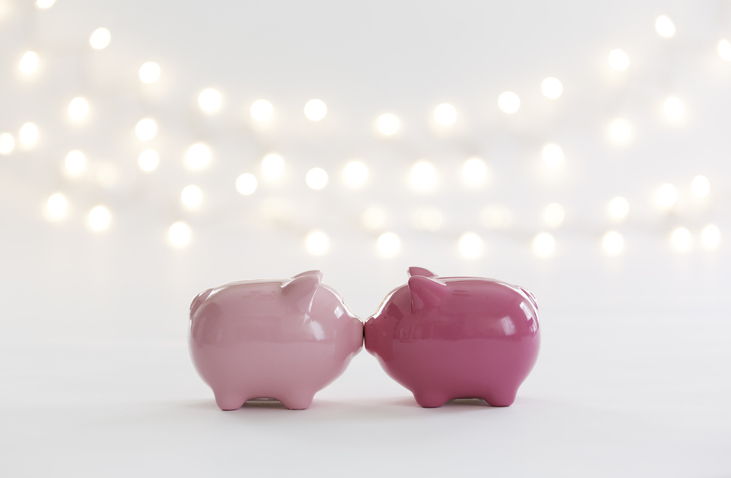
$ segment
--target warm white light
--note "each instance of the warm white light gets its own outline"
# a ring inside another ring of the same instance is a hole
[[[88,159],[85,153],[79,150],[71,150],[66,155],[64,159],[64,172],[67,177],[72,178],[78,178],[84,175],[88,169]]]
[[[542,217],[543,221],[548,227],[552,228],[556,228],[560,226],[564,222],[565,218],[565,209],[561,204],[557,203],[549,203],[544,209],[542,213]]]
[[[257,123],[262,124],[266,124],[272,122],[274,115],[274,108],[271,102],[265,99],[256,99],[251,105],[249,111],[251,119]]]
[[[410,219],[414,229],[432,232],[439,230],[443,226],[444,220],[444,215],[438,208],[426,207],[424,208],[419,208],[413,211],[410,215]]]
[[[435,166],[430,162],[426,160],[419,160],[412,165],[409,171],[407,181],[410,188],[417,193],[427,193],[435,190],[439,182],[439,173]]]
[[[482,158],[476,157],[471,157],[464,161],[461,168],[460,174],[462,182],[467,188],[478,188],[486,184],[489,178],[489,169],[486,162]]]
[[[608,55],[608,61],[609,67],[613,70],[621,72],[625,71],[629,68],[630,64],[630,59],[627,53],[623,50],[617,48],[610,51]]]
[[[146,149],[141,152],[138,156],[137,160],[138,166],[140,170],[147,173],[155,171],[158,167],[160,162],[160,158],[159,154],[156,150],[152,149]]]
[[[86,220],[87,227],[93,232],[97,233],[106,231],[110,228],[112,221],[112,214],[108,207],[104,205],[96,205],[88,212]]]
[[[718,226],[714,224],[707,224],[701,231],[701,244],[704,249],[709,250],[717,250],[720,246],[722,238],[721,232]]]
[[[608,201],[606,207],[606,211],[608,216],[611,221],[616,222],[620,222],[626,219],[630,211],[630,206],[629,201],[625,198],[620,196],[616,196]]]
[[[181,221],[177,221],[168,228],[167,235],[167,241],[172,247],[180,249],[186,247],[191,243],[193,234],[190,226],[185,222]]]
[[[99,27],[93,31],[89,38],[89,43],[92,48],[96,50],[102,50],[108,47],[111,41],[111,33],[108,29],[103,27]]]
[[[305,176],[306,185],[310,188],[314,190],[322,190],[327,186],[329,179],[328,173],[324,169],[317,167],[308,170]]]
[[[2,132],[0,135],[0,155],[9,155],[14,151],[15,147],[15,139],[11,133],[6,132]]]
[[[561,97],[563,93],[564,88],[562,82],[558,78],[552,77],[546,77],[541,83],[541,94],[548,99],[555,100]]]
[[[147,117],[139,120],[136,124],[134,128],[134,133],[138,140],[146,142],[146,141],[150,141],[155,138],[158,134],[159,127],[157,122],[155,119]]]
[[[628,120],[624,118],[615,118],[609,122],[607,129],[607,138],[613,143],[618,146],[625,146],[631,143],[634,138],[634,132],[632,123]]]
[[[710,194],[711,190],[711,185],[709,180],[706,176],[702,175],[696,175],[691,182],[691,192],[694,197],[702,200],[708,198]]]
[[[482,257],[484,250],[484,241],[479,235],[473,232],[466,232],[459,237],[457,244],[457,246],[460,256],[466,259],[476,259]]]
[[[565,155],[561,146],[555,143],[547,143],[542,147],[541,154],[542,160],[545,166],[551,169],[557,169],[564,165],[565,159]]]
[[[193,184],[185,186],[181,191],[180,196],[180,201],[184,208],[190,211],[195,211],[201,209],[204,199],[204,195],[202,189],[196,185]]]
[[[376,132],[383,136],[394,136],[400,132],[402,124],[399,117],[392,113],[382,113],[376,119],[374,125]]]
[[[719,56],[722,60],[727,62],[731,62],[731,43],[728,39],[724,39],[719,40],[717,47],[717,52]]]
[[[482,210],[480,216],[482,223],[487,227],[491,229],[502,230],[507,229],[513,225],[514,221],[513,213],[507,207],[500,205],[489,205]]]
[[[360,189],[367,183],[369,176],[369,170],[367,166],[363,161],[357,160],[351,160],[346,163],[342,171],[342,180],[347,187],[354,189]]]
[[[498,107],[503,113],[508,114],[514,114],[518,112],[521,105],[521,101],[519,96],[514,92],[510,91],[506,91],[501,93],[498,97],[497,102]]]
[[[258,181],[255,175],[250,173],[242,173],[236,178],[235,185],[237,192],[242,195],[247,196],[252,195],[256,190],[258,186]]]
[[[197,98],[197,102],[199,107],[203,113],[210,115],[218,113],[222,109],[223,103],[223,95],[218,89],[208,87],[200,91]]]
[[[388,222],[388,216],[385,210],[380,207],[374,206],[370,206],[364,210],[361,216],[361,220],[364,227],[369,230],[381,230],[385,228]]]
[[[69,103],[67,107],[67,115],[70,121],[76,123],[82,122],[88,118],[90,111],[90,105],[87,99],[83,97],[74,97]]]
[[[679,199],[679,193],[676,186],[670,183],[666,183],[661,185],[655,190],[653,199],[656,207],[662,210],[670,210],[676,205]]]
[[[316,122],[320,121],[326,117],[328,110],[326,103],[323,100],[315,98],[316,99],[311,99],[306,102],[304,108],[304,114],[307,119],[311,121]]]
[[[56,2],[56,0],[36,0],[35,3],[36,8],[40,9],[41,10],[45,10],[51,8]]]
[[[452,104],[448,103],[441,103],[434,108],[433,115],[433,119],[436,125],[443,127],[451,127],[456,123],[458,115],[456,108]]]
[[[44,209],[44,214],[47,219],[54,222],[66,219],[69,213],[70,207],[70,203],[64,194],[58,192],[50,195],[47,200]]]
[[[663,101],[662,106],[662,111],[667,121],[676,124],[681,123],[685,119],[686,109],[684,101],[675,96],[670,96]]]
[[[556,247],[556,241],[553,235],[547,232],[540,232],[532,239],[532,250],[537,257],[544,258],[548,258],[555,255]]]
[[[19,130],[18,135],[18,141],[21,147],[26,150],[31,149],[35,147],[39,141],[40,137],[40,131],[38,127],[35,123],[31,122],[27,122],[22,124]]]
[[[676,27],[672,19],[666,15],[659,15],[655,21],[655,29],[658,35],[663,38],[671,38],[675,35],[676,31]]]
[[[601,245],[604,253],[608,256],[617,256],[621,254],[624,250],[625,245],[625,241],[623,235],[616,231],[607,231],[603,236],[601,241]]]
[[[398,235],[392,232],[384,232],[377,237],[376,244],[376,250],[378,255],[383,258],[392,258],[398,255],[401,250],[401,241]]]
[[[692,249],[693,245],[693,237],[691,232],[687,228],[683,227],[677,227],[671,232],[670,237],[670,241],[672,249],[676,252],[680,253],[684,253],[688,252]]]
[[[158,62],[152,61],[147,61],[140,66],[138,70],[138,77],[141,83],[146,84],[152,84],[156,83],[160,80],[161,74],[161,68]]]
[[[29,77],[33,76],[37,73],[40,68],[40,56],[34,51],[25,51],[22,55],[18,63],[18,69],[20,73],[24,76]]]
[[[286,168],[286,164],[284,158],[278,153],[271,152],[263,156],[260,167],[262,179],[268,182],[279,182],[284,176]]]
[[[328,235],[322,231],[318,230],[313,230],[308,232],[305,238],[305,248],[309,254],[316,256],[321,256],[327,254],[330,249],[330,239]]]
[[[116,165],[113,162],[107,161],[106,162],[96,163],[94,170],[94,175],[97,182],[104,188],[110,188],[115,186],[119,180],[119,171]]]
[[[213,159],[213,151],[206,143],[198,142],[189,146],[184,153],[183,161],[186,168],[191,171],[200,171],[209,167]]]

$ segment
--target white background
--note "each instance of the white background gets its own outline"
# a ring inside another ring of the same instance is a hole
[[[731,66],[717,58],[716,43],[731,27],[725,2],[434,2],[107,2],[61,0],[45,13],[19,1],[1,1],[0,32],[0,131],[15,131],[23,121],[36,120],[43,134],[37,149],[0,158],[0,216],[2,220],[0,317],[0,475],[13,476],[241,475],[255,472],[262,476],[354,475],[637,476],[730,477],[731,413],[728,241],[717,251],[673,252],[666,237],[673,226],[686,225],[694,234],[710,221],[729,231],[729,117]],[[339,380],[318,394],[311,410],[294,412],[270,405],[249,405],[235,412],[220,412],[186,356],[187,306],[197,291],[232,280],[285,277],[316,267],[364,320],[390,289],[404,282],[409,264],[447,275],[486,275],[521,284],[535,293],[541,306],[543,343],[540,359],[513,406],[503,410],[472,401],[423,410],[363,351]],[[119,182],[111,188],[66,179],[59,168],[65,151],[76,147],[119,169]],[[239,197],[231,185],[238,172],[256,171],[260,155],[279,150],[289,162],[287,183],[261,187],[253,197]],[[134,168],[139,145],[129,131],[143,114],[160,120],[162,165],[155,174],[144,177]],[[555,257],[540,261],[530,251],[530,238],[541,229],[540,210],[548,201],[561,201],[568,210]],[[401,255],[387,260],[375,256],[375,234],[360,227],[358,216],[371,203],[383,206],[403,243]],[[598,240],[609,225],[602,207],[615,194],[627,195],[633,207],[628,223],[617,226],[628,243],[621,257],[604,258]],[[439,191],[416,197],[403,184],[408,165],[425,156],[441,169]],[[463,158],[474,153],[488,159],[492,182],[477,193],[464,191],[455,175]],[[197,176],[181,168],[181,151],[198,139],[211,143],[217,152],[213,169]],[[337,170],[351,157],[362,157],[372,168],[368,188],[351,192],[338,183]],[[461,113],[456,132],[443,136],[429,129],[428,112],[440,101],[452,101]],[[539,149],[545,141],[558,141],[567,153],[566,169],[559,178],[545,178],[540,171]],[[246,119],[247,104],[263,96],[277,107],[276,126],[264,132],[252,131]],[[517,223],[508,231],[487,231],[478,219],[481,208],[497,202],[513,209]],[[68,194],[73,206],[69,221],[49,225],[40,213],[44,199],[58,189]],[[632,119],[637,137],[627,149],[614,148],[604,137],[606,122],[616,115]],[[195,108],[195,93],[205,86],[217,86],[227,96],[223,114],[205,119]],[[409,211],[422,206],[438,207],[445,215],[444,227],[434,234],[416,230],[408,224]],[[402,136],[387,142],[372,135],[371,120],[382,111],[396,111],[405,122]],[[651,190],[667,180],[678,185],[682,200],[672,213],[660,213],[650,205]],[[80,129],[66,124],[64,104],[80,93],[91,100],[93,121]],[[102,201],[115,213],[112,229],[96,236],[84,227],[84,211]],[[206,190],[206,208],[198,214],[183,213],[176,202],[180,188],[194,181]],[[487,243],[484,258],[460,259],[454,241],[465,229],[479,232]],[[681,128],[664,124],[658,105],[671,93],[685,99],[689,115]],[[166,226],[182,217],[194,228],[194,242],[184,250],[173,250],[164,241]],[[329,255],[314,258],[305,252],[301,239],[311,227],[326,230],[333,241]],[[15,75],[16,59],[29,47],[44,57],[42,73],[30,82]],[[160,87],[140,90],[135,69],[149,58],[164,66]],[[310,97],[323,97],[331,111],[323,124],[307,124],[300,110]],[[311,165],[331,172],[331,185],[323,192],[307,191],[300,178]],[[617,46],[629,51],[633,66],[622,76],[606,69],[606,51]],[[520,93],[524,105],[514,118],[500,114],[494,100],[506,88]],[[702,172],[714,187],[708,203],[696,205],[688,194],[690,179]],[[566,93],[554,104],[540,96],[539,81],[550,74],[562,79]],[[109,49],[92,53],[87,44],[88,33],[101,24],[112,30]],[[653,32],[654,17],[667,12],[679,27],[675,39],[663,40]],[[283,211],[276,221],[261,213],[273,204]]]

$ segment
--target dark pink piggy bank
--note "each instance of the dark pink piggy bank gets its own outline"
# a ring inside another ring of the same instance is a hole
[[[393,378],[411,391],[421,407],[437,407],[454,398],[482,398],[493,406],[508,406],[513,403],[517,390],[534,365],[539,347],[539,330],[537,306],[532,295],[521,288],[497,281],[473,277],[438,277],[425,269],[411,267],[408,285],[397,288],[388,295],[378,311],[365,325],[365,339],[367,351],[378,357],[383,367]]]
[[[192,301],[190,313],[191,323],[190,346],[193,361],[202,378],[213,390],[217,404],[223,410],[239,409],[247,399],[266,397],[279,399],[288,409],[304,409],[310,407],[314,394],[341,374],[350,360],[361,349],[363,337],[362,323],[350,313],[339,296],[331,289],[321,284],[321,272],[309,271],[283,281],[248,281],[233,283],[204,291]]]

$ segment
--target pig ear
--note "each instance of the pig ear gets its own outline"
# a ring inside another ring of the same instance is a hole
[[[323,276],[322,272],[318,270],[310,270],[298,274],[294,276],[293,277],[293,278],[297,278],[307,276],[317,276],[321,282]]]
[[[434,307],[438,305],[448,293],[448,289],[445,283],[432,278],[418,275],[411,276],[408,282],[411,298],[411,305],[412,311],[416,312],[430,307]]]
[[[408,273],[410,277],[417,276],[432,277],[436,277],[436,274],[433,273],[425,268],[417,267],[412,266],[408,268]]]
[[[286,300],[290,301],[295,307],[304,312],[309,310],[315,293],[321,284],[321,273],[318,271],[312,271],[313,273],[304,273],[296,276],[288,282],[284,283],[281,287],[282,293]]]

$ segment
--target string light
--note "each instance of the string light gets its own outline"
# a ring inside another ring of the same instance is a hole
[[[219,90],[209,87],[200,91],[197,98],[197,102],[199,107],[202,112],[208,115],[219,113],[223,106],[223,95]]]
[[[720,247],[721,242],[722,238],[721,232],[718,226],[714,224],[708,224],[701,230],[700,237],[701,245],[703,249],[711,251],[716,250]]]
[[[626,146],[630,144],[634,138],[634,132],[632,123],[625,118],[615,118],[609,122],[607,129],[607,138],[613,143],[618,146]]]
[[[316,256],[322,256],[327,254],[330,249],[330,239],[327,234],[320,230],[311,230],[305,237],[305,248],[309,254]]]
[[[40,10],[44,10],[49,9],[56,3],[56,0],[36,0],[35,3],[36,8]]]
[[[57,192],[50,195],[47,199],[44,208],[44,214],[47,220],[54,222],[58,222],[64,220],[69,216],[70,204],[66,196],[59,192]]]
[[[150,141],[157,137],[159,128],[158,124],[156,120],[152,118],[147,117],[139,120],[135,125],[134,129],[134,133],[138,140],[145,142]]]
[[[552,77],[548,77],[541,81],[541,92],[544,97],[551,100],[555,100],[561,97],[563,93],[564,88],[562,82],[558,78]]]
[[[235,183],[235,187],[238,193],[242,195],[247,196],[252,195],[256,190],[258,186],[258,181],[255,175],[248,173],[241,173],[236,179]]]
[[[621,255],[623,253],[625,246],[625,241],[622,234],[614,230],[610,230],[603,235],[601,242],[602,249],[605,255],[612,257]]]
[[[444,215],[439,209],[430,207],[429,207],[415,209],[410,215],[410,219],[413,227],[418,230],[433,232],[437,231],[442,228],[444,221]]]
[[[421,193],[426,193],[434,191],[437,187],[439,182],[439,176],[438,171],[431,161],[423,160],[419,160],[412,165],[409,171],[407,180],[409,186],[414,192]]]
[[[434,108],[433,115],[433,120],[435,124],[441,127],[452,127],[456,123],[458,116],[456,108],[452,104],[448,103],[441,103]]]
[[[111,34],[110,30],[104,27],[99,27],[92,32],[89,38],[89,43],[91,47],[95,50],[102,50],[108,47],[111,41]]]
[[[180,199],[182,206],[189,211],[196,211],[201,208],[204,200],[204,194],[201,188],[195,184],[191,184],[186,186],[181,190]]]
[[[374,127],[377,133],[383,136],[388,137],[395,136],[401,131],[402,123],[399,117],[392,113],[385,113],[378,115],[374,123]]]
[[[702,175],[696,175],[691,182],[691,193],[696,199],[703,200],[708,198],[710,194],[711,190],[711,185],[709,180],[706,176]]]
[[[548,227],[553,228],[558,228],[564,222],[565,218],[565,209],[561,204],[557,203],[549,203],[544,209],[542,213],[542,217],[543,221]]]
[[[466,187],[474,189],[482,186],[486,184],[489,178],[489,169],[486,163],[482,158],[476,157],[472,157],[465,160],[462,165],[460,173],[462,182]]]
[[[274,108],[271,102],[265,99],[256,99],[251,105],[249,111],[251,119],[255,122],[261,125],[264,125],[272,122],[274,117]]]
[[[399,236],[392,232],[384,232],[377,237],[376,244],[376,251],[379,256],[383,258],[392,258],[397,256],[401,250],[401,240]]]
[[[88,159],[85,153],[79,150],[71,150],[65,155],[64,162],[64,172],[67,177],[74,179],[76,179],[84,175],[88,169]]]
[[[670,239],[671,247],[675,252],[682,253],[687,253],[692,249],[693,245],[693,237],[691,232],[685,227],[678,227],[673,229],[670,235]]]
[[[176,221],[168,228],[167,235],[167,241],[173,248],[180,249],[187,247],[192,241],[193,232],[191,227],[185,221]]]
[[[731,62],[731,42],[727,39],[724,38],[718,41],[717,47],[717,51],[718,55],[722,60],[727,62]]]
[[[346,163],[341,173],[343,182],[348,188],[355,189],[360,189],[364,187],[368,181],[369,177],[369,170],[367,166],[363,161],[357,160],[351,160]]]
[[[613,70],[619,72],[623,72],[627,70],[630,66],[631,62],[628,54],[622,49],[617,48],[611,50],[608,55],[607,59],[609,67]]]
[[[489,229],[502,230],[510,228],[514,222],[513,214],[510,209],[502,205],[488,205],[480,212],[480,218],[483,224]]]
[[[145,173],[149,173],[154,171],[158,168],[160,161],[160,157],[158,152],[154,149],[145,149],[138,155],[137,162],[139,169]]]
[[[630,210],[630,206],[629,201],[625,198],[621,196],[616,196],[609,200],[606,206],[606,211],[608,216],[610,220],[617,223],[621,222],[625,220],[629,214]]]
[[[141,83],[146,84],[152,84],[156,83],[160,80],[161,76],[161,67],[158,62],[152,61],[147,61],[140,66],[138,70],[138,77]]]
[[[672,19],[666,15],[663,14],[658,16],[655,21],[655,29],[657,34],[661,37],[667,39],[674,37],[676,33],[676,27]]]
[[[515,92],[509,91],[505,91],[500,94],[497,99],[497,105],[500,111],[506,114],[511,115],[516,113],[520,110],[521,102],[520,98]]]
[[[327,185],[329,180],[328,173],[324,169],[317,167],[308,170],[305,176],[305,181],[307,186],[311,189],[318,191],[324,189]]]
[[[473,232],[465,232],[458,240],[457,245],[458,251],[460,256],[466,259],[477,259],[483,256],[484,252],[484,241],[479,235]]]
[[[0,155],[9,155],[14,151],[15,147],[15,139],[11,133],[6,132],[2,132],[0,135]]]
[[[546,143],[542,148],[541,153],[541,157],[544,165],[550,169],[557,169],[563,166],[565,162],[565,155],[561,146],[555,143]]]
[[[275,183],[281,181],[285,175],[286,165],[284,158],[279,153],[272,152],[263,156],[260,167],[262,180],[263,179],[268,182]]]
[[[554,256],[556,251],[556,241],[553,235],[547,232],[539,232],[533,239],[531,245],[535,255],[540,258],[549,258]]]
[[[662,106],[662,111],[665,118],[668,122],[676,124],[682,123],[685,118],[686,108],[684,101],[675,96],[670,96],[663,101]]]
[[[364,227],[369,230],[382,230],[387,226],[388,220],[388,216],[386,212],[383,208],[376,206],[370,206],[365,209],[361,215],[361,221]]]
[[[18,141],[20,145],[23,149],[29,150],[34,148],[38,143],[40,139],[40,129],[35,123],[31,122],[26,122],[21,125],[18,134]]]
[[[90,105],[87,99],[83,97],[79,96],[72,99],[69,103],[67,107],[67,115],[69,120],[73,123],[80,123],[84,121],[88,118],[90,111]]]
[[[213,159],[213,151],[206,143],[198,142],[189,146],[185,151],[183,158],[184,166],[191,171],[201,171],[208,168]]]
[[[322,120],[326,117],[328,110],[326,103],[320,99],[315,98],[307,101],[304,106],[304,115],[309,121],[318,122]]]
[[[670,183],[666,183],[659,186],[654,193],[654,203],[657,208],[664,211],[667,211],[673,208],[677,203],[679,199],[679,193],[677,187]]]
[[[31,77],[36,75],[39,71],[41,62],[40,57],[37,52],[30,50],[22,54],[18,63],[18,70],[23,76],[27,77]]]
[[[93,233],[100,233],[109,229],[112,223],[112,214],[109,208],[104,205],[95,205],[88,213],[86,219],[87,226]]]

